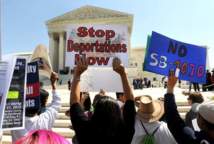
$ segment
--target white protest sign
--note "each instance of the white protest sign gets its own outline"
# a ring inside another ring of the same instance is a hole
[[[80,84],[81,91],[89,92],[91,91],[95,91],[99,92],[101,88],[107,92],[123,92],[122,84],[120,76],[110,68],[102,68],[102,69],[91,67],[81,75],[81,79]]]
[[[128,35],[128,29],[127,25],[73,25],[69,26],[67,31],[66,50],[66,56],[65,65],[72,68],[74,67],[77,60],[82,56],[86,56],[89,64],[91,66],[98,67],[99,66],[105,67],[109,67],[111,66],[113,57],[117,57],[120,58],[125,67],[128,67],[128,48],[129,44]]]
[[[7,95],[9,88],[12,77],[13,70],[15,65],[15,59],[12,57],[3,57],[3,61],[0,62],[0,132],[2,129],[2,125],[3,121],[4,111],[5,108]]]
[[[8,64],[7,62],[0,62],[0,126],[2,129],[2,123],[4,110],[6,99],[6,93],[7,93],[6,89],[8,89],[6,84],[8,80],[7,80]]]

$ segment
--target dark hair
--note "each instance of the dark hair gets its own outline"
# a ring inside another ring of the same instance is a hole
[[[40,102],[42,107],[45,107],[49,96],[49,94],[46,90],[42,89],[40,89]]]
[[[32,117],[39,113],[40,109],[38,108],[34,109],[36,108],[27,108],[26,111],[25,115],[28,117]]]
[[[94,112],[94,113],[91,119],[93,125],[97,134],[103,136],[101,137],[109,138],[117,135],[122,125],[123,124],[121,111],[119,106],[117,102],[112,98],[108,96],[100,96],[95,105]]]
[[[93,104],[92,104],[94,108],[96,104],[99,99],[103,97],[103,95],[98,94],[96,95],[95,96],[93,100]]]
[[[45,105],[46,102],[49,95],[49,94],[46,90],[42,89],[40,89],[40,103],[41,105],[37,108],[26,108],[26,114],[25,115],[29,117],[31,117],[35,116],[35,115],[40,113],[41,107],[41,106]]]
[[[40,81],[39,84],[40,82],[40,87],[43,87],[44,85],[44,83]]]
[[[125,94],[122,92],[116,92],[116,98],[119,99],[121,95],[122,96]]]
[[[194,102],[195,103],[202,103],[204,100],[203,96],[199,93],[191,93],[188,98],[188,100],[191,100],[193,105]]]
[[[83,103],[84,109],[85,111],[89,111],[91,107],[91,100],[89,95],[85,95],[85,101]]]

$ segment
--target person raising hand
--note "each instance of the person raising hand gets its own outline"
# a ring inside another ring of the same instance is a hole
[[[124,93],[126,100],[122,113],[119,106],[116,100],[108,96],[100,96],[96,103],[94,107],[94,112],[91,118],[89,119],[84,115],[84,111],[80,103],[80,80],[82,73],[87,70],[88,64],[86,59],[87,58],[83,57],[77,61],[77,65],[74,70],[74,75],[71,89],[70,98],[70,109],[71,121],[76,134],[77,140],[79,144],[86,144],[90,143],[97,144],[116,144],[120,143],[125,144],[130,144],[134,133],[134,126],[136,110],[135,111],[134,99],[132,91],[128,82],[127,76],[125,72],[125,69],[118,58],[114,58],[112,65],[114,71],[120,75],[123,86]]]

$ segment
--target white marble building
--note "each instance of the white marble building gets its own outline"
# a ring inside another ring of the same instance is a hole
[[[98,7],[93,6],[89,6],[87,5],[71,11],[62,15],[49,20],[46,23],[48,29],[49,39],[49,50],[51,62],[55,71],[58,71],[64,69],[65,65],[65,57],[66,35],[66,29],[69,25],[76,24],[83,24],[81,25],[88,24],[124,24],[128,26],[128,30],[129,36],[131,36],[133,20],[133,15],[113,10],[106,9]],[[128,51],[130,55],[130,37],[129,39],[129,42]]]

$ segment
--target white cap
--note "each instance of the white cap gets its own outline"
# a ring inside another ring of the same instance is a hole
[[[199,110],[199,114],[207,121],[212,124],[214,124],[214,101],[208,101],[210,102],[205,102],[200,105]]]

